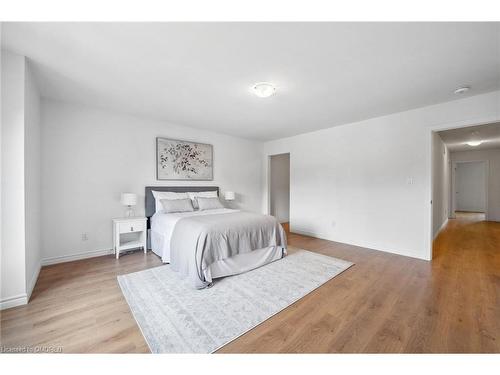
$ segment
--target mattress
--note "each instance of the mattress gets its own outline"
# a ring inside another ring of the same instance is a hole
[[[246,213],[231,209],[224,208],[211,210],[168,214],[161,212],[155,213],[151,219],[151,229],[150,234],[152,251],[160,257],[164,263],[171,263],[173,269],[177,271],[183,276],[189,277],[195,286],[199,288],[209,285],[213,279],[236,274],[248,271],[282,258],[286,253],[286,240],[283,229],[275,219],[267,215],[261,215]],[[174,236],[175,251],[171,248]],[[210,214],[210,217],[202,217]]]

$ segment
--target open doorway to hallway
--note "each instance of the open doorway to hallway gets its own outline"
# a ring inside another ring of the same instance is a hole
[[[467,229],[469,225],[482,221],[498,227],[500,220],[500,123],[494,123],[435,132],[432,135],[432,232],[434,241],[445,227],[454,226],[456,235],[459,231],[464,231],[462,238],[474,236],[474,232]]]
[[[283,226],[286,231],[289,231],[290,211],[290,154],[288,153],[270,156],[270,176],[269,180],[270,204],[269,210],[271,215],[276,217]]]

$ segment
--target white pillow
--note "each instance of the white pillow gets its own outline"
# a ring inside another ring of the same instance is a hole
[[[197,199],[198,197],[205,198],[218,198],[217,191],[205,191],[203,192],[189,192],[187,193],[193,202],[193,205],[195,209],[196,209],[200,208],[198,206]]]
[[[162,199],[183,199],[190,198],[188,194],[188,193],[183,192],[183,193],[170,192],[154,191],[153,189],[152,193],[155,199],[155,212],[162,211],[163,209],[161,202]]]
[[[201,197],[197,197],[197,201],[199,208],[200,211],[207,210],[224,208],[223,204],[220,201],[218,197],[213,197],[207,198]]]
[[[191,199],[190,198],[187,198],[183,199],[161,199],[160,201],[163,207],[163,212],[168,213],[186,212],[190,212],[194,211],[194,210]]]

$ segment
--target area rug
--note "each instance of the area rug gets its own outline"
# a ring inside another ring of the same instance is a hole
[[[124,295],[152,353],[211,353],[263,322],[350,267],[353,263],[304,250],[298,250],[284,258],[246,273],[216,280],[210,289],[196,290],[184,281],[180,280],[177,274],[166,265],[126,275],[118,276],[118,281]]]

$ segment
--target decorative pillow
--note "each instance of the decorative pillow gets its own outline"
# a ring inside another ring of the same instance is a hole
[[[153,189],[152,193],[155,199],[155,212],[163,210],[163,205],[162,207],[161,200],[164,199],[184,199],[189,198],[188,193],[184,192],[182,193],[170,192],[154,191]]]
[[[161,199],[160,201],[163,207],[163,212],[167,213],[186,212],[190,212],[194,211],[194,209],[190,198],[186,198],[184,199]]]
[[[198,209],[197,199],[198,197],[207,198],[218,198],[217,191],[205,191],[203,192],[189,192],[187,193],[193,202],[193,205],[195,209]]]
[[[198,204],[199,210],[207,210],[224,208],[223,204],[220,201],[218,197],[205,198],[203,197],[197,197],[196,199]]]

